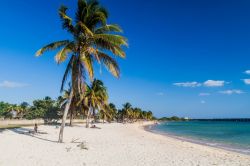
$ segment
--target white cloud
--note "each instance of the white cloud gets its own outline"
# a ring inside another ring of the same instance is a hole
[[[244,83],[248,85],[250,85],[250,79],[243,79]]]
[[[0,87],[5,88],[19,88],[28,86],[28,84],[21,83],[8,81],[4,81],[0,83]]]
[[[156,95],[161,96],[165,95],[164,94],[163,92],[159,92],[157,93],[156,94]]]
[[[208,93],[199,93],[199,96],[210,96],[212,94]]]
[[[208,80],[204,82],[203,85],[207,87],[220,87],[224,86],[225,82],[226,81],[218,80]]]
[[[197,82],[193,81],[195,82],[187,82],[175,83],[172,85],[183,87],[197,87],[201,86],[201,84]]]
[[[207,101],[201,100],[201,104],[205,104],[206,102]]]
[[[234,89],[230,90],[220,91],[219,93],[228,95],[237,94],[241,94],[245,93],[241,90]]]
[[[226,83],[230,83],[228,82],[223,81],[225,80],[208,80],[202,83],[200,83],[196,81],[190,82],[186,82],[174,83],[173,85],[181,87],[198,87],[202,86],[207,87],[221,87],[225,85]]]
[[[246,74],[250,75],[250,70],[246,70],[245,73]]]

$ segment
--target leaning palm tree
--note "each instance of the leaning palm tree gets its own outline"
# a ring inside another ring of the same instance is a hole
[[[70,98],[70,96],[71,86],[68,90],[64,90],[63,94],[60,99],[60,108],[63,109],[64,109],[68,102]],[[71,104],[69,109],[70,115],[70,126],[72,126],[73,112],[73,108],[72,108],[74,104],[74,99],[72,99]]]
[[[69,99],[65,107],[65,110],[63,115],[61,127],[59,135],[59,142],[63,142],[63,132],[67,115],[72,101],[73,96],[80,96],[85,90],[81,88],[84,87],[87,72],[90,80],[93,80],[94,74],[93,63],[97,62],[105,65],[110,72],[116,77],[119,77],[119,66],[113,57],[108,54],[110,53],[118,57],[125,58],[125,53],[123,50],[123,46],[127,46],[127,41],[125,37],[116,34],[122,32],[121,28],[115,24],[108,25],[107,22],[108,15],[107,10],[100,5],[98,1],[94,0],[78,0],[78,4],[74,20],[67,15],[67,7],[63,6],[59,9],[59,14],[62,21],[63,28],[67,30],[71,34],[72,38],[69,40],[64,40],[51,43],[37,51],[36,55],[40,57],[44,52],[52,50],[60,49],[54,58],[58,64],[67,61],[67,66],[62,81],[61,90],[63,90],[69,76],[72,88]]]
[[[90,86],[88,85],[86,85],[86,89],[85,93],[80,102],[80,103],[83,102],[86,107],[87,105],[88,109],[88,110],[86,114],[86,126],[88,129],[89,125],[89,119],[91,115],[95,115],[95,111],[97,110],[103,112],[103,111],[105,112],[108,99],[108,97],[107,90],[102,81],[94,79],[94,80]]]

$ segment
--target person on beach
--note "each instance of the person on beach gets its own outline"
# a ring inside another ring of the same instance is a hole
[[[36,134],[38,131],[38,127],[36,123],[35,122],[34,131]]]
[[[95,126],[97,125],[93,125],[89,128],[101,129],[102,128]]]

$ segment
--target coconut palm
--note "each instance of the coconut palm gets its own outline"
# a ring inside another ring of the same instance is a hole
[[[37,51],[36,55],[39,56],[47,51],[60,49],[54,58],[58,64],[67,61],[67,66],[62,81],[61,90],[63,90],[69,76],[72,87],[67,105],[66,104],[59,136],[59,142],[63,142],[63,132],[68,111],[72,102],[73,96],[81,96],[84,91],[85,77],[87,73],[91,81],[93,80],[94,76],[93,62],[97,62],[106,66],[109,71],[116,77],[119,77],[119,68],[117,63],[113,57],[109,53],[122,58],[126,57],[122,47],[128,45],[125,37],[116,34],[122,32],[121,28],[117,25],[113,24],[108,25],[107,22],[108,15],[107,10],[100,5],[98,1],[94,0],[78,0],[78,4],[74,20],[67,15],[67,7],[63,6],[59,9],[59,14],[62,21],[63,28],[67,30],[71,34],[72,38],[69,40],[64,40],[51,43]]]
[[[139,108],[134,108],[132,112],[133,112],[133,121],[138,121],[136,120],[140,119],[141,109]]]
[[[99,118],[102,119],[103,119],[103,124],[106,119],[108,122],[114,121],[112,120],[117,119],[117,110],[114,104],[112,103],[108,103],[110,104],[105,104],[103,107],[103,109],[99,110]]]
[[[153,113],[150,111],[149,110],[146,114],[147,121],[148,120],[152,120],[153,118]]]
[[[59,103],[60,101],[60,108],[63,109],[64,109],[68,102],[70,98],[71,86],[68,90],[64,90],[63,95],[61,97]],[[74,104],[74,96],[71,102],[70,109],[69,107],[70,117],[70,126],[72,126],[73,112],[73,108],[72,108]]]
[[[147,119],[147,112],[146,111],[142,111],[141,114],[141,118],[145,120]]]
[[[117,117],[117,110],[116,106],[112,103],[109,103],[108,107],[109,109],[108,108],[110,116],[110,121],[114,121],[112,120],[117,119],[116,115]]]
[[[108,97],[107,90],[102,81],[95,79],[94,80],[90,86],[88,85],[86,85],[86,89],[85,93],[80,102],[83,102],[86,107],[87,105],[88,109],[86,116],[86,126],[88,129],[89,125],[89,119],[91,115],[95,115],[95,111],[98,110],[104,112],[102,113],[106,113],[107,108],[106,107],[108,99]]]
[[[127,102],[127,104],[126,102],[123,106],[122,113],[122,119],[124,123],[125,118],[130,119],[130,118],[132,111],[132,105],[131,104]]]

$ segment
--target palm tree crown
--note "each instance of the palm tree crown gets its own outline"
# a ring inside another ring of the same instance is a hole
[[[106,66],[106,67],[115,77],[119,77],[120,71],[117,63],[110,53],[121,58],[125,58],[125,53],[122,47],[128,45],[125,37],[116,34],[122,32],[121,28],[115,24],[107,25],[108,14],[107,10],[101,6],[97,0],[78,0],[77,11],[76,9],[74,21],[70,16],[67,15],[67,7],[63,6],[59,9],[59,15],[62,21],[62,26],[71,34],[72,38],[69,40],[64,40],[51,43],[45,46],[36,52],[36,56],[40,56],[47,51],[59,49],[59,50],[55,56],[56,63],[61,63],[69,59],[62,81],[61,88],[62,92],[68,77],[71,77],[70,82],[72,86],[72,90],[70,92],[70,96],[64,112],[59,138],[59,142],[62,142],[63,130],[70,105],[73,100],[79,98],[84,91],[86,74],[87,72],[91,81],[94,77],[94,71],[93,66],[94,62],[97,62]]]
[[[49,44],[37,51],[36,55],[39,56],[45,52],[51,50],[60,49],[56,55],[55,59],[57,63],[61,63],[67,60],[68,57],[70,56],[68,63],[62,82],[61,90],[65,89],[63,88],[68,76],[70,75],[74,91],[80,91],[80,84],[84,82],[83,80],[85,77],[85,71],[87,72],[91,80],[92,80],[94,76],[93,64],[96,60],[99,63],[104,64],[107,68],[114,76],[119,77],[120,72],[118,65],[113,57],[108,54],[112,53],[118,57],[125,58],[125,53],[122,48],[122,46],[127,46],[127,41],[125,37],[115,34],[118,32],[122,32],[121,28],[117,24],[112,24],[108,25],[107,22],[108,14],[105,8],[104,8],[95,0],[78,0],[78,6],[77,10],[75,14],[75,20],[69,17],[66,12],[68,7],[62,6],[59,10],[59,14],[62,21],[63,28],[67,30],[72,36],[72,40],[65,40],[54,42]]]

